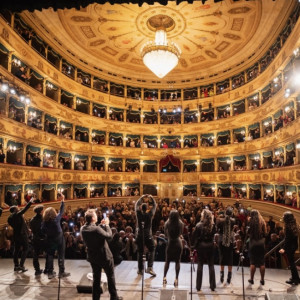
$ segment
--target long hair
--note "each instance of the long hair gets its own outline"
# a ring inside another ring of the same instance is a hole
[[[55,219],[57,215],[56,211],[53,207],[49,207],[45,209],[43,214],[43,218],[44,222],[48,222],[53,220]]]
[[[171,239],[175,239],[179,237],[182,232],[183,224],[179,217],[179,214],[177,210],[176,209],[172,209],[169,215],[169,219],[167,221],[167,228],[168,234]]]
[[[288,231],[291,231],[296,237],[298,234],[298,230],[299,232],[298,226],[296,222],[296,220],[292,212],[288,211],[284,213],[283,218],[284,223],[285,227],[284,230],[286,235],[287,230]]]
[[[203,233],[206,234],[210,233],[212,231],[214,223],[213,218],[212,212],[208,209],[203,209],[202,213],[201,214],[201,218],[200,222],[202,223],[203,227]]]
[[[255,239],[253,240],[258,240],[265,236],[266,232],[266,224],[264,220],[258,210],[253,209],[250,214],[249,231],[250,238]]]
[[[223,225],[223,239],[222,243],[225,247],[229,247],[232,240],[232,225],[231,227],[232,221],[232,214],[233,212],[231,207],[228,207],[226,210],[225,219]]]

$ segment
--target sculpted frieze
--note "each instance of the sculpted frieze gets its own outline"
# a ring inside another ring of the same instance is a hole
[[[8,42],[9,42],[9,31],[5,28],[2,29],[1,37]]]

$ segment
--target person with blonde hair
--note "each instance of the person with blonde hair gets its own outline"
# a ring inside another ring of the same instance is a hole
[[[283,215],[284,228],[285,236],[284,244],[283,248],[278,251],[282,254],[285,252],[289,263],[292,277],[288,280],[285,282],[292,285],[298,285],[300,281],[298,272],[295,264],[295,260],[294,256],[295,252],[298,248],[298,239],[299,229],[296,220],[294,216],[291,211],[286,211]]]
[[[266,223],[261,215],[258,210],[254,209],[250,211],[249,230],[248,228],[249,241],[249,246],[250,268],[250,279],[247,281],[251,284],[254,284],[254,275],[256,270],[256,266],[260,268],[261,279],[260,281],[261,285],[264,285],[265,265],[264,254],[265,256],[265,238],[267,234]]]
[[[214,291],[216,287],[216,283],[214,265],[214,247],[215,249],[214,237],[216,230],[213,218],[212,212],[208,209],[203,209],[201,216],[200,222],[197,223],[195,230],[193,234],[192,241],[193,248],[197,250],[198,258],[198,263],[196,283],[196,287],[197,291],[201,290],[202,283],[203,267],[204,263],[207,262],[209,269],[209,279],[210,287],[211,291]]]
[[[65,256],[65,241],[62,230],[60,222],[64,211],[64,196],[61,194],[59,194],[58,200],[61,200],[60,210],[58,214],[53,207],[49,207],[45,209],[43,214],[42,231],[46,236],[45,244],[47,256],[46,268],[48,273],[48,279],[53,279],[57,274],[53,271],[54,269],[53,263],[55,251],[57,251],[58,255],[59,277],[66,277],[70,276],[70,273],[65,272],[64,260]]]

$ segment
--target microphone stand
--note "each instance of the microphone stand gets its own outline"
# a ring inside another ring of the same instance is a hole
[[[191,261],[190,266],[191,266],[190,271],[191,278],[190,279],[190,299],[192,300],[192,295],[193,295],[192,291],[193,287],[193,272],[195,271],[194,260],[194,254],[196,250],[192,251],[191,249],[190,254],[190,263]]]
[[[142,273],[142,287],[141,300],[145,299],[144,298],[144,281],[145,267],[145,263],[146,259],[144,242],[144,222],[141,222],[142,230],[142,245],[143,253],[142,260],[143,264]]]
[[[245,293],[244,276],[244,258],[245,260],[244,254],[246,243],[248,237],[248,233],[249,227],[247,227],[245,238],[243,243],[242,250],[239,255],[239,263],[237,269],[238,272],[240,266],[241,266],[242,272],[242,286],[243,296],[243,300],[245,300]]]

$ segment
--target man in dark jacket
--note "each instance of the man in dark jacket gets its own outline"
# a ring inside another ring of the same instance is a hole
[[[34,200],[33,197],[21,211],[17,206],[11,206],[10,209],[11,214],[8,218],[8,224],[13,228],[14,252],[13,258],[14,260],[14,271],[20,271],[25,272],[28,270],[24,266],[28,251],[28,246],[29,242],[28,237],[28,228],[24,219],[24,214],[30,207]],[[19,261],[19,254],[22,248],[20,264]]]
[[[36,276],[40,275],[43,271],[40,268],[39,260],[38,259],[40,254],[43,252],[44,248],[44,244],[45,236],[42,232],[41,228],[42,222],[43,221],[42,214],[44,206],[42,205],[36,205],[33,210],[36,215],[30,220],[30,226],[32,233],[33,237],[32,241],[33,249],[33,265],[35,269],[35,274]]]
[[[137,220],[137,234],[136,241],[138,248],[138,274],[142,276],[143,268],[143,260],[144,246],[146,246],[148,250],[148,266],[145,272],[153,276],[156,276],[156,274],[153,270],[153,266],[155,251],[155,246],[154,241],[152,235],[152,220],[156,210],[156,203],[154,199],[151,195],[144,195],[136,202],[135,209]],[[151,201],[150,206],[143,200],[150,199]]]
[[[102,219],[100,226],[96,225],[97,220],[97,216],[95,210],[89,209],[85,214],[86,224],[81,227],[81,235],[85,244],[87,245],[88,261],[90,262],[93,272],[93,285],[92,290],[93,296],[93,300],[100,300],[101,289],[100,285],[101,279],[101,272],[103,268],[107,276],[108,284],[108,288],[110,295],[110,300],[122,300],[123,298],[118,296],[115,283],[114,267],[113,256],[110,250],[108,245],[107,240],[112,238],[112,232],[109,226],[109,218]]]

